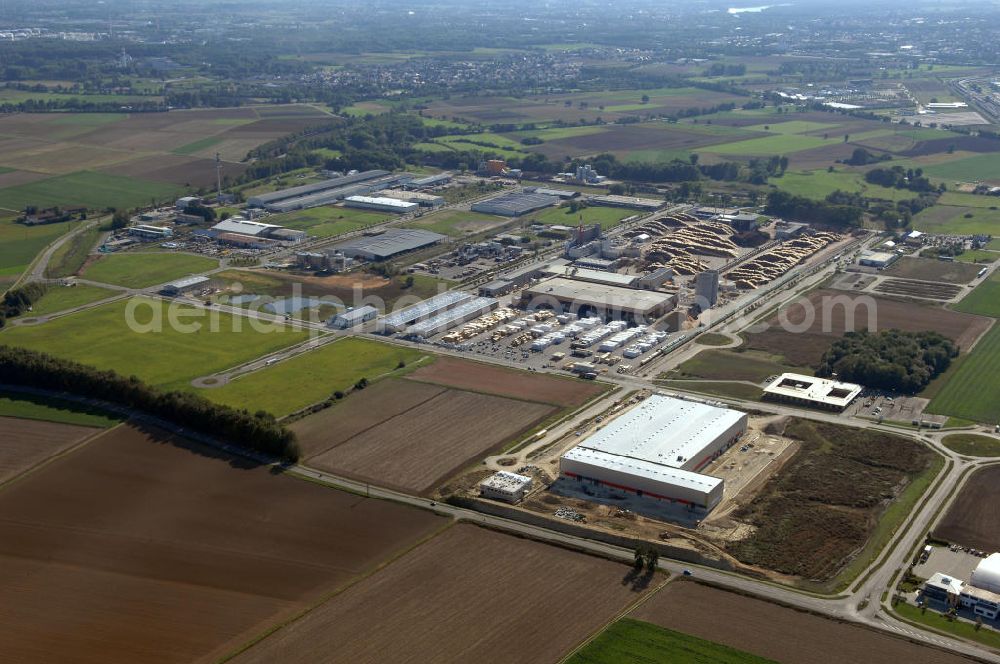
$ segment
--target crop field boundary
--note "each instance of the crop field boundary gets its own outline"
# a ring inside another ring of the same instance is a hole
[[[126,424],[127,420],[107,428],[99,428],[70,446],[53,454],[6,480],[0,482],[0,492],[14,483],[27,478],[43,469],[52,463],[69,455],[88,444],[96,438],[104,434],[112,431]],[[3,388],[13,390],[17,387],[7,386]]]
[[[354,576],[349,580],[324,595],[311,605],[291,616],[273,625],[266,630],[229,653],[224,655],[217,660],[221,664],[231,660],[254,647],[272,635],[300,620],[332,599],[357,584],[379,572],[412,551],[437,537],[458,523],[456,519],[451,519],[434,531],[427,534],[397,551],[371,568]],[[326,483],[293,474],[291,476],[318,484],[322,486],[336,490],[343,490]],[[368,499],[386,500],[382,498],[372,497]]]

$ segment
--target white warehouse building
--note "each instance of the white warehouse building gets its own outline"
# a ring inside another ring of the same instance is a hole
[[[560,476],[566,480],[588,483],[654,500],[683,504],[694,510],[711,511],[723,497],[724,481],[698,472],[738,441],[746,432],[748,421],[747,413],[654,394],[563,455],[560,460]]]

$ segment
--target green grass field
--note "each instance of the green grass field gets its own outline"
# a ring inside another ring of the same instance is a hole
[[[971,182],[981,180],[1000,180],[1000,153],[986,153],[952,161],[924,166],[924,174],[951,181]]]
[[[685,380],[665,380],[656,382],[659,385],[680,391],[686,391],[745,400],[759,400],[763,395],[763,389],[755,386],[739,382],[713,381]]]
[[[708,346],[726,346],[734,342],[733,338],[727,335],[716,333],[705,333],[695,337],[695,343],[698,344]]]
[[[18,275],[25,270],[37,254],[57,238],[74,227],[77,222],[68,222],[31,227],[15,223],[13,218],[0,219],[0,277]]]
[[[991,235],[1000,235],[1000,210],[992,210],[984,208],[963,207],[939,204],[924,210],[914,217],[912,224],[914,228],[925,232],[932,233],[964,235],[982,234]]]
[[[103,369],[112,369],[125,376],[134,375],[153,385],[170,389],[189,389],[191,379],[225,370],[307,339],[308,333],[278,324],[258,323],[259,330],[243,319],[219,312],[145,298],[137,297],[110,303],[34,326],[9,327],[0,332],[0,343],[41,351]],[[129,306],[134,309],[135,331],[129,326]],[[169,318],[171,309],[179,325],[172,325]],[[157,318],[162,324],[156,327]]]
[[[171,152],[181,155],[190,155],[211,147],[223,141],[223,137],[219,136],[209,136],[187,144],[177,148]]]
[[[77,234],[57,248],[53,253],[45,269],[45,276],[49,278],[61,278],[76,274],[82,267],[86,261],[91,251],[95,248],[102,232],[99,224],[90,227],[84,231]]]
[[[990,277],[978,285],[974,290],[952,307],[956,310],[967,313],[980,314],[1000,319],[1000,274],[994,272]]]
[[[972,622],[958,620],[951,622],[939,612],[929,608],[924,614],[919,607],[909,604],[901,604],[894,608],[895,612],[909,621],[958,637],[981,643],[993,649],[1000,649],[1000,633],[993,629],[988,628],[977,630]]]
[[[460,236],[480,232],[491,229],[509,222],[510,220],[502,217],[469,211],[451,209],[432,213],[423,216],[407,224],[407,228],[417,228],[452,236]]]
[[[599,223],[603,229],[608,229],[617,225],[621,220],[640,213],[635,210],[611,207],[593,206],[580,209],[575,213],[571,211],[569,207],[554,207],[529,215],[532,220],[549,225],[557,225],[576,226],[580,224],[589,225]]]
[[[1000,253],[984,250],[967,250],[955,258],[957,261],[969,263],[978,263],[987,264],[995,262],[1000,257]]]
[[[315,237],[331,237],[386,221],[393,215],[357,209],[341,207],[324,206],[291,212],[270,217],[268,222],[281,225],[293,229],[302,230]]]
[[[181,186],[143,180],[138,178],[87,171],[82,171],[16,186],[0,189],[0,207],[19,211],[32,204],[40,207],[82,205],[96,209],[111,207],[130,208],[148,204],[154,199],[159,202],[170,200],[187,189]]]
[[[34,303],[32,311],[29,315],[33,317],[42,316],[62,311],[114,296],[118,292],[113,290],[84,284],[69,287],[51,284],[41,299]]]
[[[121,419],[93,407],[54,398],[0,391],[0,417],[13,417],[103,428],[107,428],[121,421]]]
[[[82,276],[87,279],[99,282],[131,288],[143,288],[167,282],[178,278],[218,268],[218,261],[210,258],[185,254],[163,253],[126,253],[104,255],[87,267]]]
[[[960,433],[946,436],[941,441],[947,448],[957,453],[969,456],[990,457],[1000,457],[1000,440],[986,436],[973,434]]]
[[[1000,325],[995,325],[976,345],[971,352],[927,407],[927,412],[935,414],[948,415],[974,421],[993,424],[1000,422],[1000,401],[995,397],[1000,391]],[[998,307],[1000,301],[992,306]]]
[[[748,350],[740,352],[726,349],[722,350],[713,349],[703,351],[677,367],[676,372],[661,377],[667,379],[692,378],[696,379],[746,381],[760,383],[770,376],[786,372],[797,371],[811,375],[812,370],[793,367],[782,363],[782,358],[754,350]]]
[[[264,409],[279,417],[284,416],[330,397],[336,391],[346,391],[363,377],[371,381],[395,371],[401,362],[411,365],[425,355],[422,351],[355,338],[347,338],[326,345],[317,350],[309,352],[241,377],[221,387],[198,390],[200,394],[216,402],[251,410]]]
[[[837,190],[862,194],[870,198],[878,198],[895,201],[912,198],[914,194],[905,190],[893,189],[867,183],[861,173],[852,171],[842,171],[828,172],[824,170],[812,170],[810,171],[788,171],[783,176],[769,179],[769,184],[789,193],[816,199],[822,199]]]
[[[594,639],[567,660],[567,664],[635,664],[639,663],[700,664],[777,664],[772,660],[763,658],[723,645],[629,618],[622,618],[609,626]]]
[[[836,124],[824,123],[800,120],[790,120],[790,121],[770,123],[744,127],[745,130],[752,131],[764,131],[783,135],[802,134],[809,132],[825,131],[832,134],[840,125]]]

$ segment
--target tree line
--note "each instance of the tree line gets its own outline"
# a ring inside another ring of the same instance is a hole
[[[277,422],[273,416],[264,411],[251,412],[213,403],[198,395],[177,391],[164,392],[148,385],[135,376],[126,377],[109,370],[101,370],[40,352],[0,345],[0,379],[5,383],[74,394],[106,401],[169,421],[177,423],[211,437],[229,441],[247,448],[291,462],[297,461],[300,453],[295,434]]]
[[[806,197],[798,196],[782,191],[773,191],[768,196],[765,210],[765,214],[817,223],[829,226],[844,228],[859,226],[862,220],[864,209],[858,205],[841,203],[839,197],[845,192],[834,192],[828,196],[826,200],[814,200]]]
[[[12,289],[6,292],[0,302],[0,328],[4,327],[8,318],[13,318],[27,312],[46,292],[46,286],[39,282],[32,282],[20,288]]]

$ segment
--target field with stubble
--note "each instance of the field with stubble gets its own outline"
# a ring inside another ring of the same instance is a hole
[[[123,426],[110,431],[0,491],[0,637],[6,661],[88,664],[131,662],[157,664],[217,661],[253,636],[293,616],[445,525],[445,520],[425,512],[362,497],[275,474],[271,470],[155,430]]]
[[[431,662],[554,663],[642,595],[624,580],[631,567],[470,525],[456,525],[392,563],[387,567],[331,599],[296,622],[276,631],[232,661],[241,664],[281,662],[285,664],[365,663],[422,664]]]

